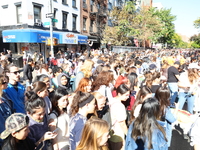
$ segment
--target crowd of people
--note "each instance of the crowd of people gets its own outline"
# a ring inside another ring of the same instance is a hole
[[[36,149],[51,150],[134,150],[138,149],[151,150],[167,150],[171,145],[173,124],[180,119],[177,114],[182,112],[197,117],[190,128],[191,143],[196,150],[200,149],[199,127],[200,123],[199,115],[200,109],[200,51],[189,49],[175,49],[171,50],[160,50],[162,51],[151,50],[116,53],[112,52],[106,52],[104,53],[99,50],[91,50],[89,55],[86,53],[80,54],[72,53],[58,52],[55,58],[48,58],[47,62],[43,60],[42,55],[39,62],[35,60],[35,56],[24,59],[23,76],[20,77],[20,72],[19,67],[5,60],[1,60],[0,89],[0,146],[2,150],[32,150]]]

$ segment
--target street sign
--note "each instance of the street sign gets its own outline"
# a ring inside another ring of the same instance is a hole
[[[52,22],[58,22],[58,20],[56,19],[52,19]]]
[[[50,24],[50,22],[44,22],[43,25],[45,26],[49,26]]]
[[[46,18],[53,18],[53,13],[48,13],[47,15],[46,13]]]

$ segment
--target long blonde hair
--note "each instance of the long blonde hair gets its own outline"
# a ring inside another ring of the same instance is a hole
[[[92,73],[92,70],[94,63],[92,60],[88,59],[86,60],[85,61],[83,65],[82,65],[80,70],[84,73],[84,77],[88,77],[87,78],[91,77]]]
[[[77,150],[105,150],[108,148],[105,146],[99,146],[99,143],[104,133],[108,132],[109,128],[109,127],[108,123],[104,120],[100,119],[96,117],[91,117],[86,123],[82,132],[82,136],[79,144],[76,149]]]

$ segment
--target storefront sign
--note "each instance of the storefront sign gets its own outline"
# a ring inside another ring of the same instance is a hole
[[[77,35],[73,33],[67,32],[68,33],[63,33],[61,38],[63,39],[61,41],[60,44],[78,44],[78,39]]]

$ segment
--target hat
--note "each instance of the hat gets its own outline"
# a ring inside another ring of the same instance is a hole
[[[19,113],[15,113],[13,114],[6,119],[5,126],[6,129],[1,133],[0,138],[3,139],[7,138],[11,133],[15,132],[20,130],[29,124],[29,120],[28,116],[24,115],[26,114]]]
[[[149,65],[149,69],[152,70],[157,68],[158,67],[154,64],[150,64],[152,65]]]
[[[180,62],[178,61],[177,60],[174,64],[180,65]]]
[[[106,63],[102,60],[97,60],[97,64],[103,64]]]

